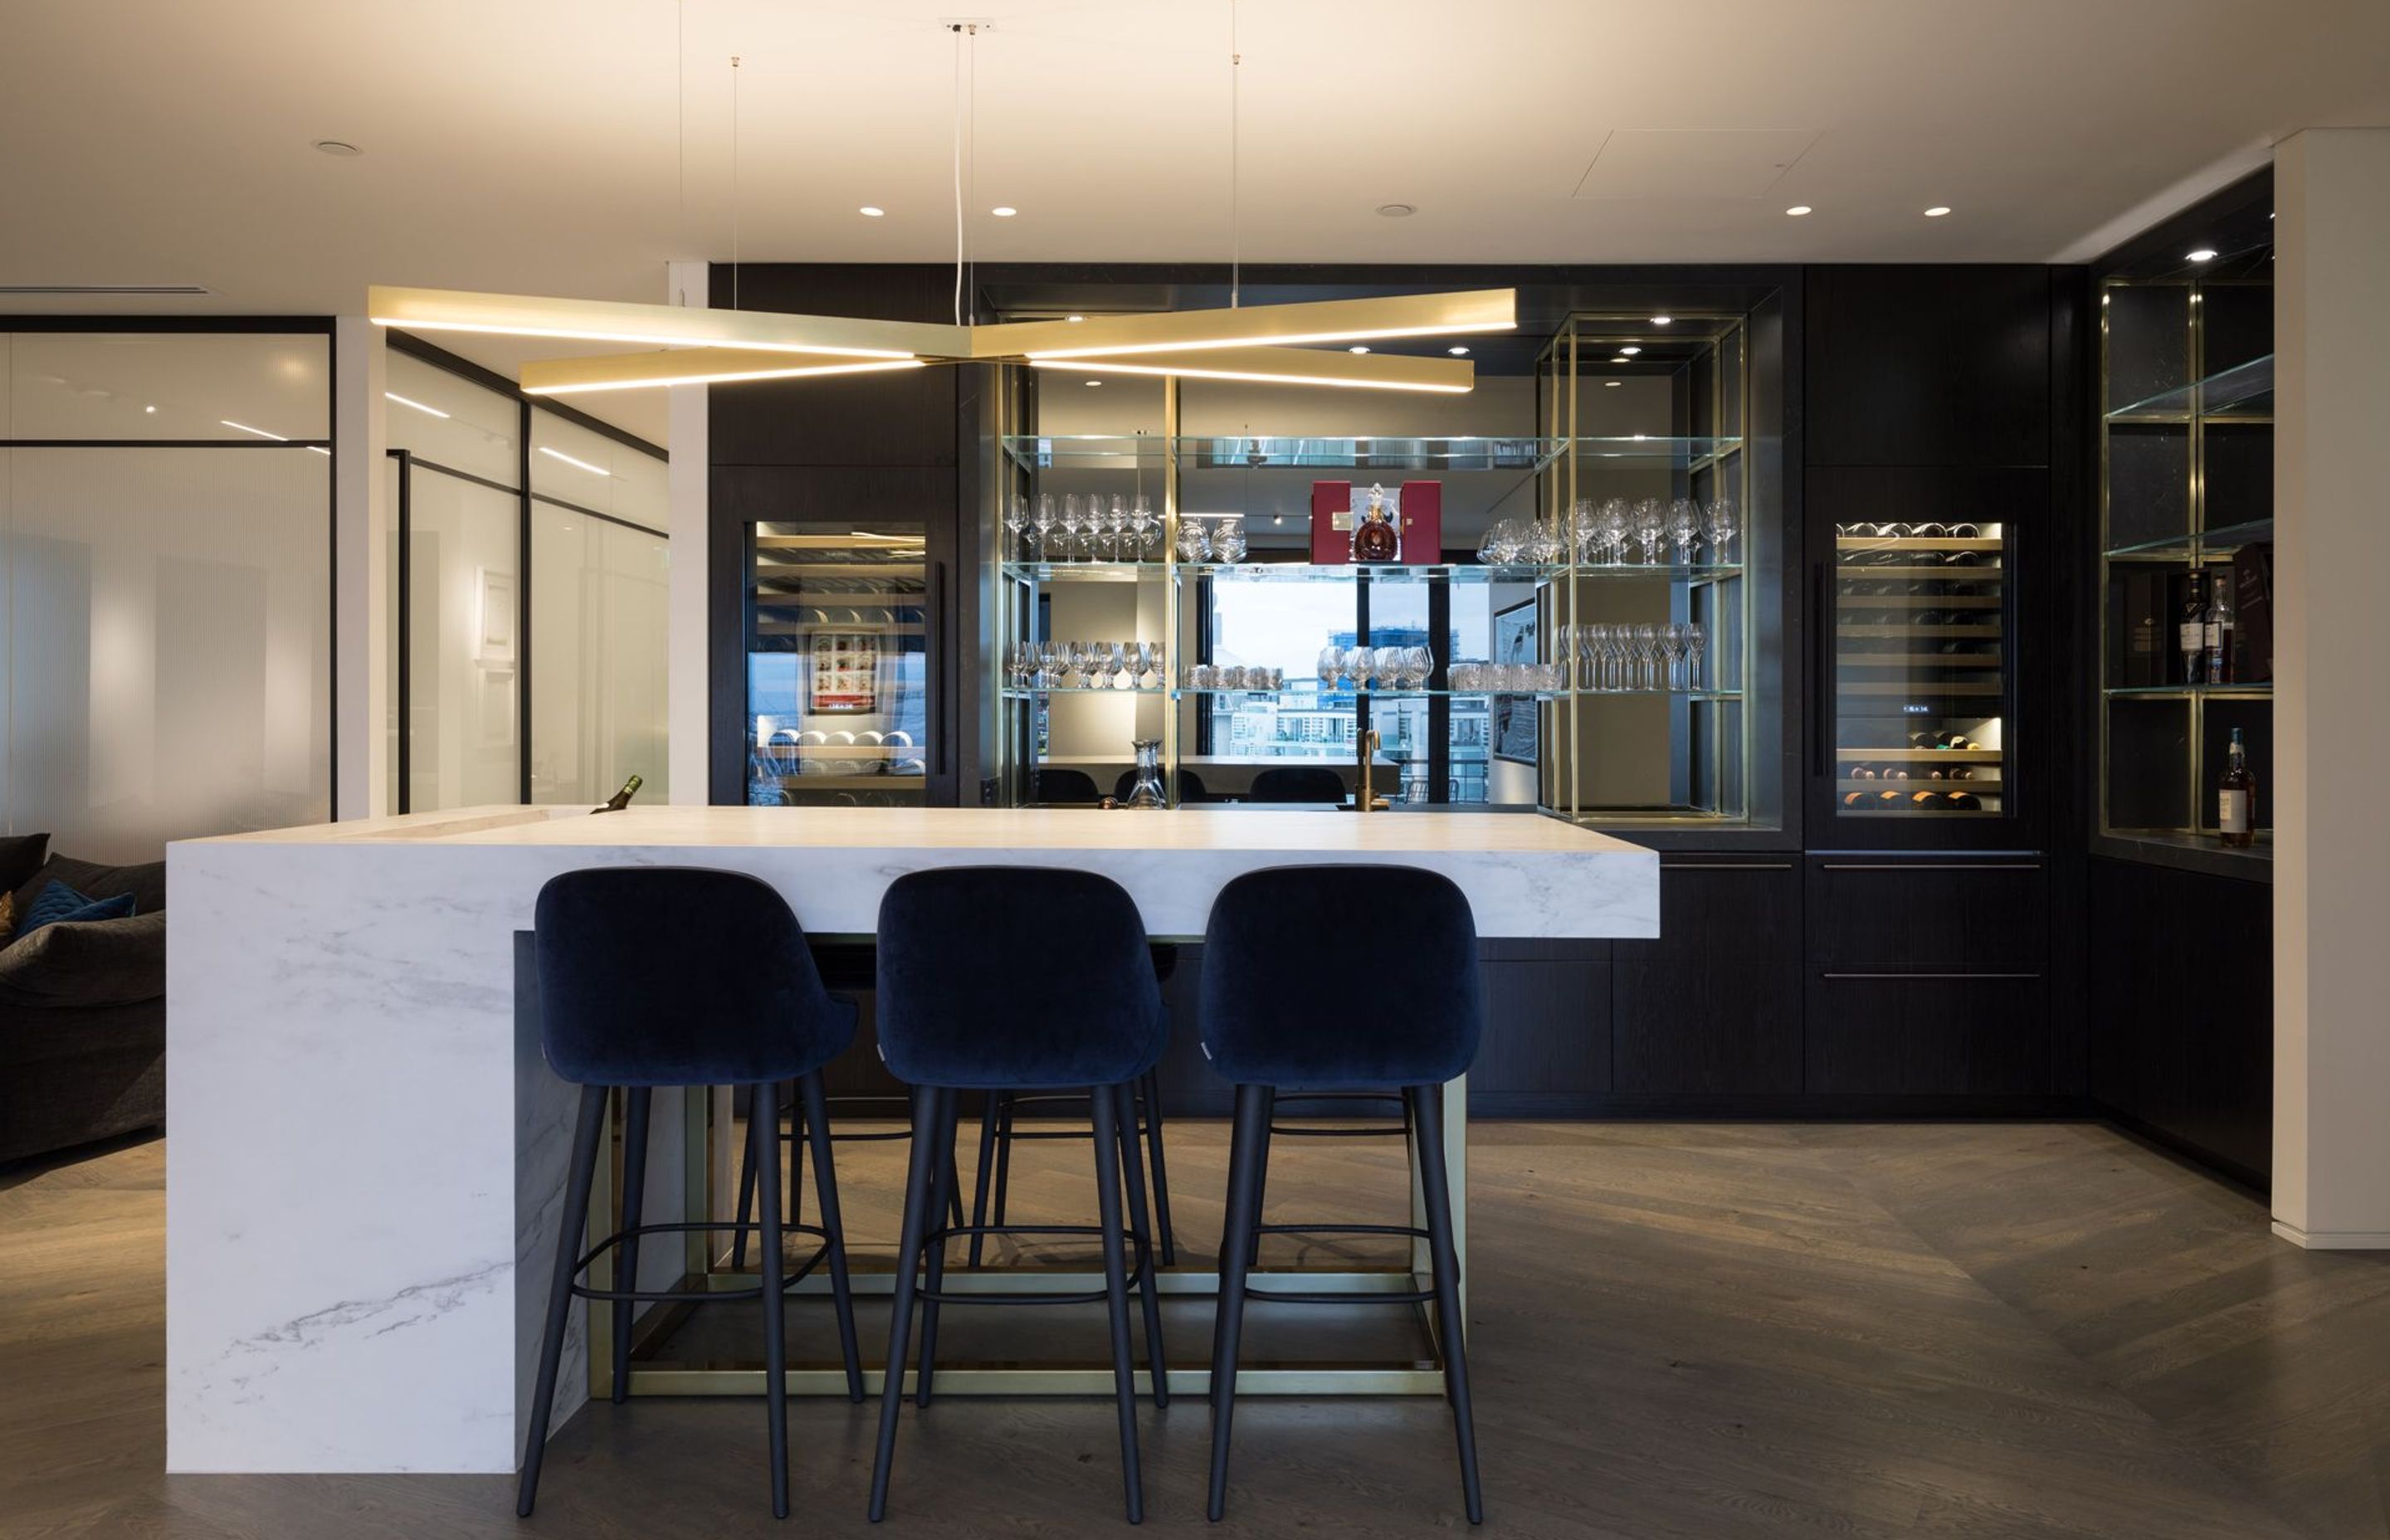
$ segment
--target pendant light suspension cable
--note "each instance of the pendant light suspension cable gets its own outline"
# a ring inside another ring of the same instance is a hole
[[[741,61],[739,56],[731,56],[731,141],[730,145],[732,264],[733,268],[733,311],[739,309],[740,254],[739,240],[739,197],[740,176],[739,148],[739,71]]]
[[[1231,279],[1230,309],[1237,308],[1240,302],[1240,213],[1239,197],[1240,163],[1240,76],[1241,58],[1238,39],[1238,0],[1229,0],[1231,73]]]

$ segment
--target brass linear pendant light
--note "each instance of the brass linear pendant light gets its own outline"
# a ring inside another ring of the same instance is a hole
[[[1322,301],[1246,307],[1238,304],[1237,253],[1231,259],[1231,305],[1227,308],[978,325],[965,323],[960,300],[966,254],[961,245],[964,115],[958,71],[957,125],[957,305],[952,325],[384,287],[369,289],[368,313],[375,324],[442,330],[640,343],[665,350],[530,363],[520,373],[525,393],[546,395],[867,373],[950,364],[1010,363],[1043,368],[1242,380],[1345,389],[1465,393],[1473,389],[1473,366],[1466,359],[1322,351],[1295,344],[1342,343],[1512,330],[1517,326],[1515,290],[1498,289]],[[961,46],[984,24],[949,24]],[[1235,227],[1235,112],[1232,106],[1231,221]],[[736,223],[736,114],[734,109],[733,218]],[[1231,45],[1232,92],[1240,58]]]

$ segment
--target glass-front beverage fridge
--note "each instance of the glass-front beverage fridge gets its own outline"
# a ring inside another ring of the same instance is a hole
[[[763,521],[751,525],[745,658],[747,798],[749,805],[919,805],[923,802],[939,725],[932,699],[936,599],[923,524],[876,520],[867,527]]]

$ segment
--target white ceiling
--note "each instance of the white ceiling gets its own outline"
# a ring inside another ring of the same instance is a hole
[[[948,260],[955,247],[952,158],[957,45],[940,19],[981,14],[970,241],[983,260],[1225,260],[1229,255],[1229,0],[84,0],[5,7],[0,57],[0,282],[196,282],[205,301],[0,300],[0,311],[353,313],[367,282],[659,299],[665,260],[733,254],[752,260]],[[1615,262],[2043,260],[2085,257],[2265,157],[2270,142],[2303,126],[2390,123],[2390,3],[2358,0],[1248,0],[1241,9],[1241,250],[1247,261]],[[731,182],[731,54],[739,54],[739,195]],[[598,403],[660,435],[660,402]],[[463,352],[504,369],[530,353],[469,342]],[[309,148],[326,136],[356,142],[364,156],[336,160]],[[1407,220],[1372,212],[1394,200],[1419,207]]]

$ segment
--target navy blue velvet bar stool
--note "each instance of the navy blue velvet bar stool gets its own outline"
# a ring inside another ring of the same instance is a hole
[[[1472,1524],[1483,1521],[1447,1170],[1443,1143],[1444,1085],[1468,1072],[1482,1031],[1476,935],[1468,899],[1449,879],[1423,869],[1387,866],[1314,866],[1266,869],[1235,879],[1223,888],[1210,913],[1202,961],[1201,1041],[1214,1069],[1236,1084],[1236,1097],[1212,1374],[1213,1435],[1208,1514],[1222,1517],[1243,1312],[1250,1301],[1353,1303],[1354,1297],[1251,1288],[1248,1281],[1260,1235],[1315,1233],[1402,1235],[1429,1242],[1432,1289],[1368,1297],[1374,1303],[1433,1305],[1448,1399],[1453,1409],[1467,1514]],[[1426,1226],[1260,1224],[1274,1109],[1279,1086],[1316,1092],[1358,1092],[1400,1086],[1414,1137]],[[1288,936],[1306,917],[1349,917],[1368,915],[1371,955],[1353,968],[1323,969]]]
[[[744,874],[692,868],[625,867],[566,872],[545,884],[536,901],[534,942],[545,1059],[559,1077],[583,1087],[517,1508],[521,1516],[533,1511],[572,1300],[613,1304],[613,1401],[626,1399],[632,1305],[638,1303],[709,1303],[756,1299],[763,1304],[767,1429],[774,1514],[788,1515],[784,1323],[785,1290],[828,1261],[850,1398],[860,1403],[864,1389],[819,1069],[849,1046],[855,1029],[854,1006],[826,992],[796,918],[771,886]],[[763,1186],[758,1223],[641,1223],[650,1098],[655,1086],[747,1085],[753,1097],[748,1133]],[[709,1294],[637,1290],[638,1242],[648,1234],[756,1229],[761,1277],[757,1288]],[[783,1226],[773,1086],[792,1079],[811,1113],[819,1225]],[[579,1244],[606,1129],[607,1100],[616,1086],[626,1093],[622,1228],[585,1252]],[[579,1282],[582,1272],[611,1251],[625,1288],[600,1290]],[[821,1245],[791,1273],[783,1265],[783,1227],[819,1238]]]
[[[1167,1405],[1166,1369],[1140,1165],[1130,1141],[1132,1087],[1159,1062],[1167,1033],[1140,915],[1124,889],[1099,875],[1055,867],[976,866],[908,873],[891,883],[879,914],[878,1034],[887,1069],[913,1087],[913,1138],[896,1269],[883,1400],[869,1505],[872,1521],[884,1518],[902,1390],[917,1306],[922,1325],[915,1390],[919,1406],[931,1405],[939,1306],[947,1303],[1107,1303],[1127,1511],[1132,1523],[1143,1516],[1128,1296],[1132,1270],[1141,1303],[1156,1405]],[[1093,1115],[1097,1226],[1000,1226],[1008,1234],[1096,1236],[1106,1282],[1102,1290],[1073,1295],[947,1294],[943,1289],[946,1242],[999,1229],[982,1224],[932,1227],[947,1208],[960,1092],[1034,1093],[1083,1089]]]

